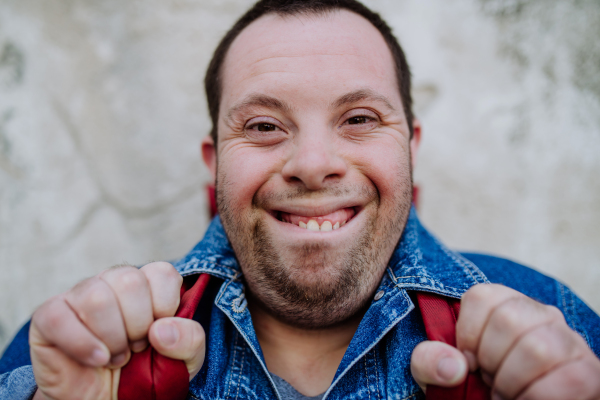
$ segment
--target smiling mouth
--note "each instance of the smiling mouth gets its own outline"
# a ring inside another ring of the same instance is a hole
[[[342,227],[354,217],[358,213],[356,207],[349,207],[347,208],[343,208],[329,214],[320,216],[305,216],[297,215],[281,211],[276,212],[276,217],[279,221],[289,223],[311,231],[323,231],[321,232],[336,230]]]

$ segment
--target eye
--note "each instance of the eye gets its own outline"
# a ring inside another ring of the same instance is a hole
[[[279,129],[276,125],[268,123],[259,123],[249,127],[250,129],[254,129],[258,131],[265,132],[269,132],[279,130]]]
[[[244,130],[246,138],[251,142],[262,145],[271,145],[279,143],[287,137],[285,126],[281,122],[274,118],[263,116],[259,117],[253,118],[246,122]]]
[[[356,117],[352,117],[347,120],[347,124],[352,125],[365,124],[371,121],[372,119],[368,117],[364,116],[354,116]]]

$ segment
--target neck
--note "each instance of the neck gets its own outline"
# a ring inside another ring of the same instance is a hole
[[[295,327],[278,320],[255,302],[249,302],[249,307],[257,337],[262,349],[268,370],[272,373],[282,378],[292,385],[296,390],[306,396],[316,396],[326,391],[329,387],[346,350],[362,318],[363,314],[358,315],[343,323],[330,328],[314,330]]]

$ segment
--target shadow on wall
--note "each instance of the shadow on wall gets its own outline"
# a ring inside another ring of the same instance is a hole
[[[3,323],[0,320],[0,355],[4,353],[5,347],[8,343],[9,339],[7,335],[7,331],[4,327]]]

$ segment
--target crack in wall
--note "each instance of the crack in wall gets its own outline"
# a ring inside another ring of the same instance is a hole
[[[69,115],[60,102],[54,99],[52,105],[57,115],[66,127],[67,132],[73,143],[79,155],[81,155],[94,185],[98,190],[100,194],[99,198],[84,212],[76,226],[71,231],[63,240],[63,242],[70,240],[83,231],[93,218],[96,213],[104,206],[110,207],[115,210],[125,219],[145,219],[153,217],[164,212],[171,207],[181,203],[195,195],[200,189],[200,185],[189,185],[173,195],[148,206],[133,206],[125,204],[110,194],[103,184],[100,178],[100,174],[96,167],[91,163],[81,142],[81,134]]]
[[[0,118],[0,168],[6,172],[12,177],[16,179],[21,179],[24,175],[24,171],[15,163],[11,159],[12,144],[8,138],[6,130],[8,124],[14,115],[14,109],[6,109]]]

